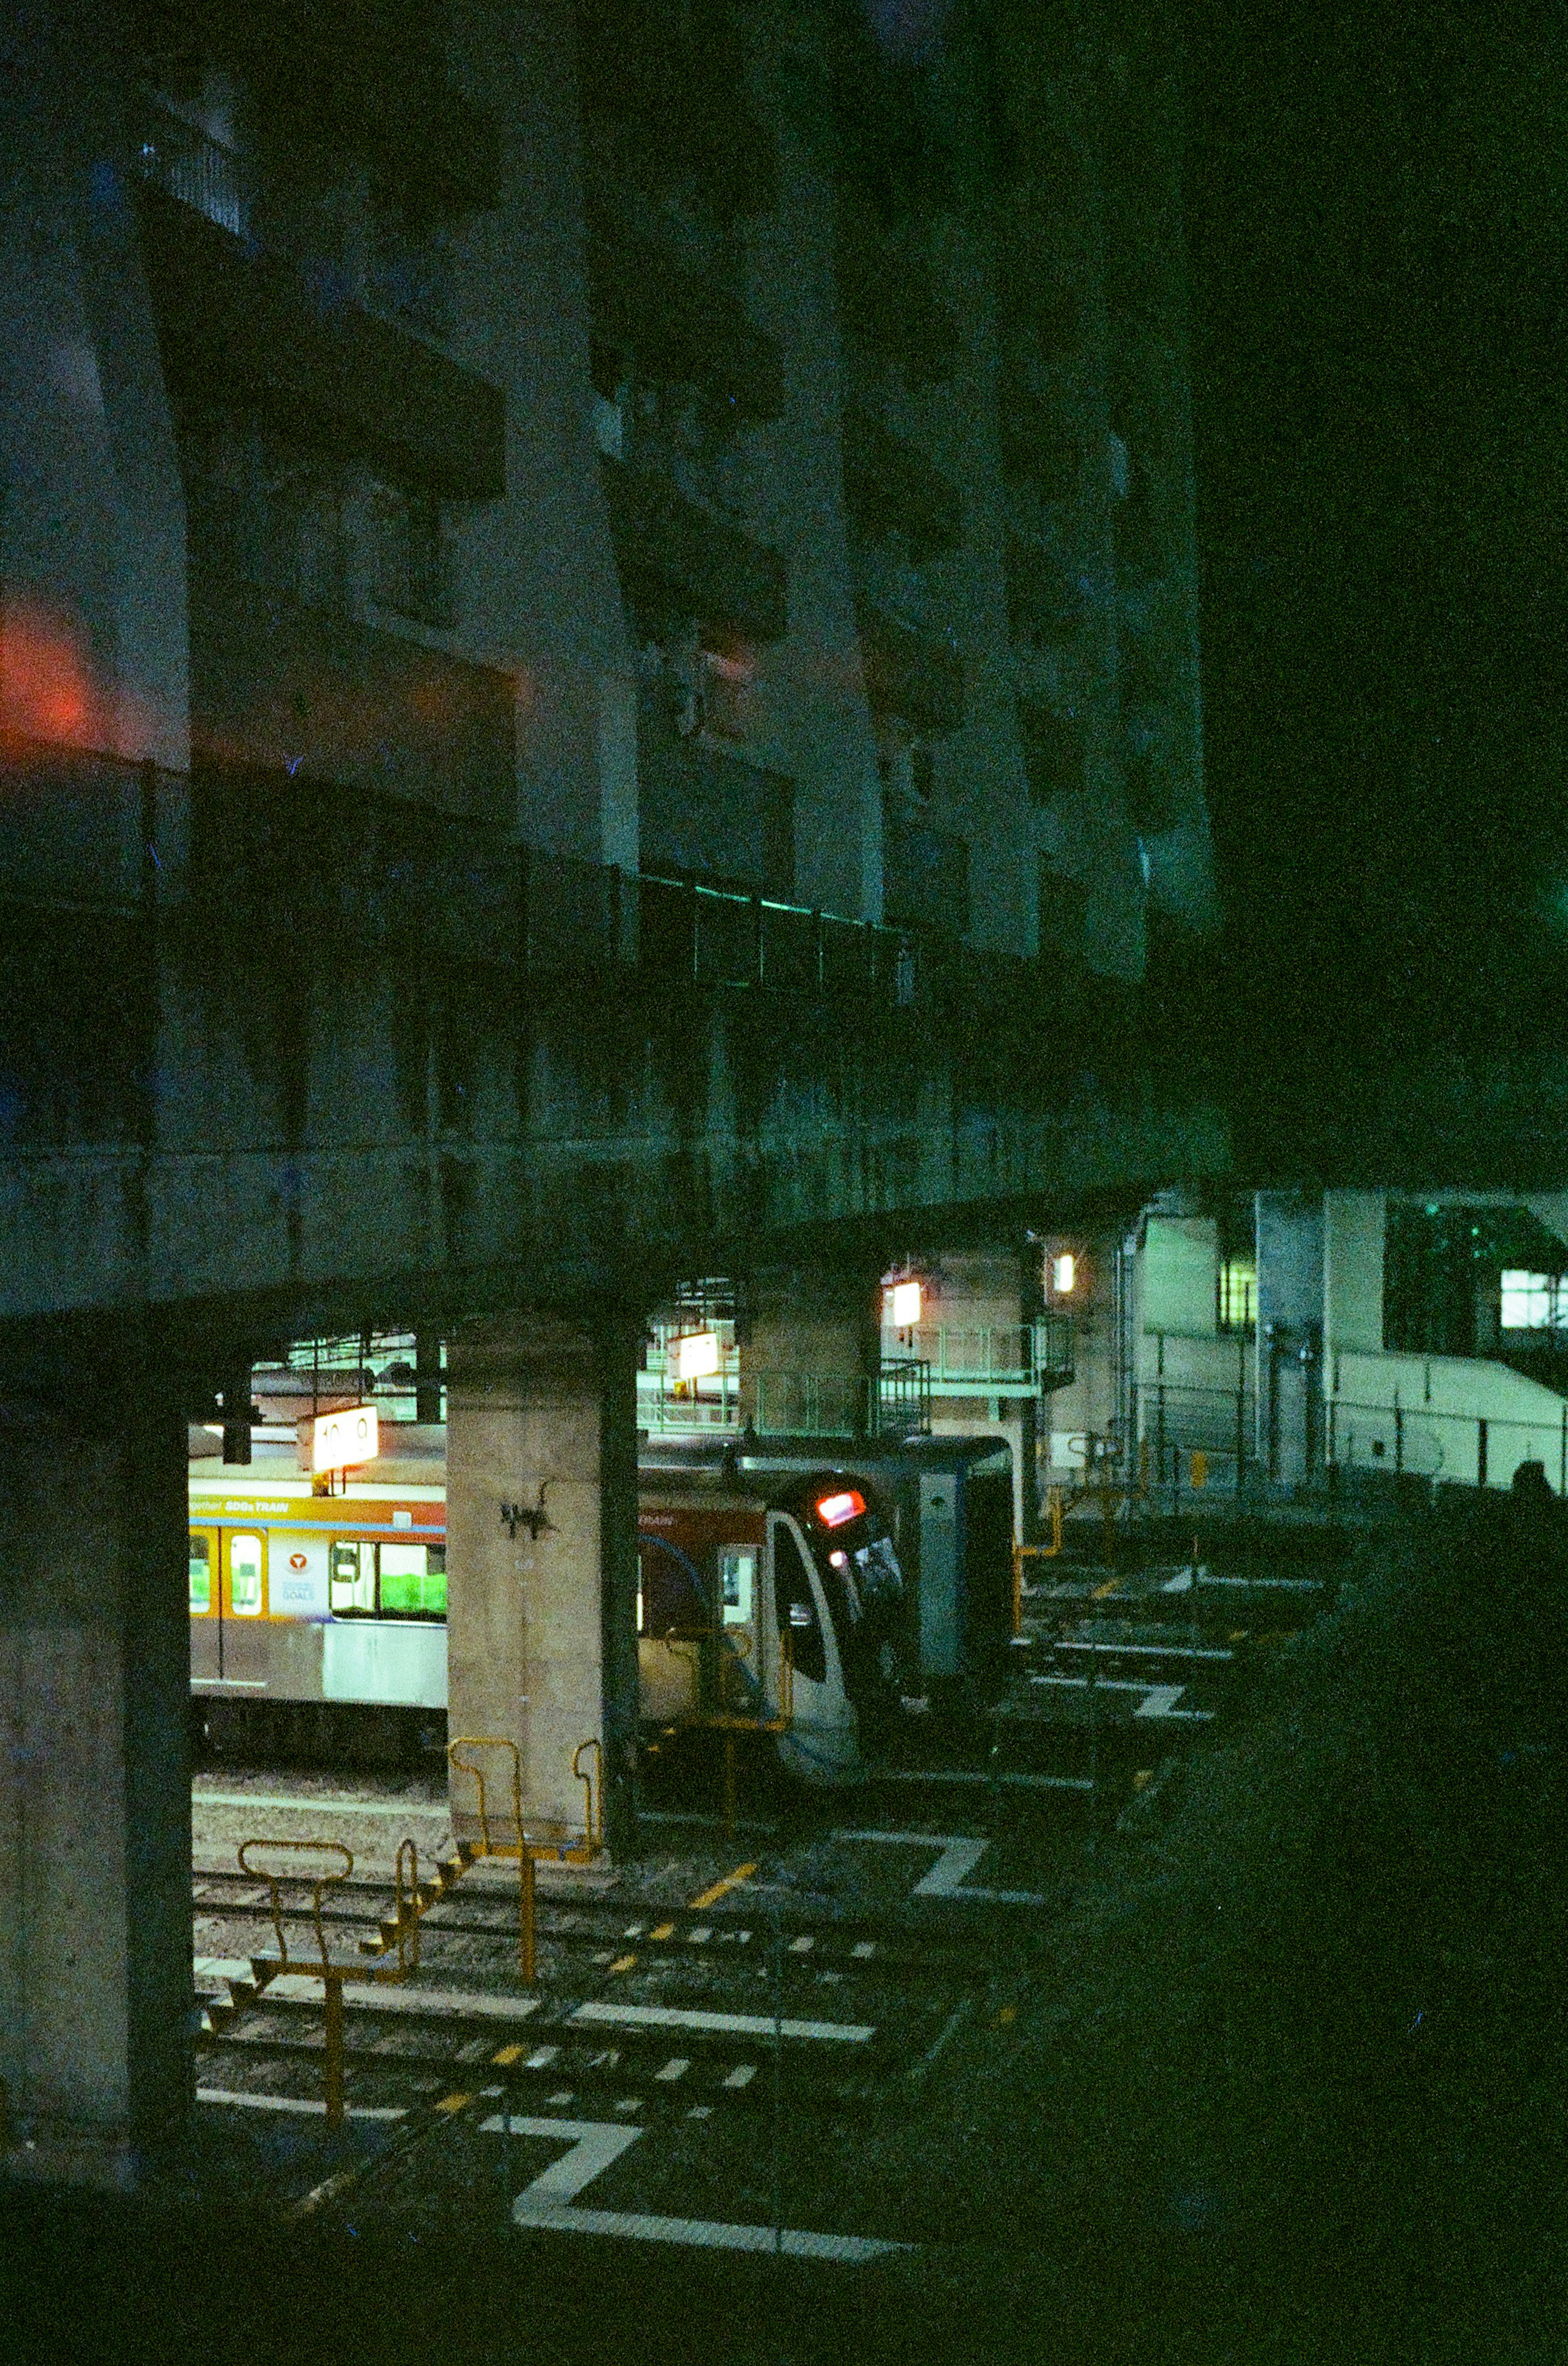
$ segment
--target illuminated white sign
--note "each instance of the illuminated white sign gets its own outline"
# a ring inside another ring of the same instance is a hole
[[[317,1472],[365,1464],[378,1455],[378,1416],[375,1407],[364,1405],[317,1416],[310,1425],[310,1468]]]
[[[889,1311],[892,1326],[899,1328],[910,1327],[919,1324],[922,1309],[922,1288],[918,1280],[907,1280],[893,1284],[889,1293]]]
[[[1053,1282],[1055,1292],[1058,1295],[1069,1295],[1074,1290],[1076,1271],[1074,1255],[1065,1254],[1056,1257],[1054,1261]]]
[[[671,1345],[673,1376],[678,1380],[685,1381],[716,1373],[720,1368],[720,1344],[717,1335],[711,1331],[679,1336]]]

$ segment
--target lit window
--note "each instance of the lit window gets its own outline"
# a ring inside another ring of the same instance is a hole
[[[1561,1278],[1517,1269],[1505,1269],[1501,1275],[1501,1327],[1506,1330],[1533,1330],[1557,1327],[1568,1320],[1568,1286]]]
[[[259,1617],[263,1612],[263,1547],[262,1538],[257,1535],[237,1534],[230,1540],[230,1610],[235,1617]]]
[[[1074,1290],[1076,1278],[1076,1259],[1070,1252],[1055,1257],[1053,1261],[1053,1289],[1056,1295],[1062,1296],[1070,1295]]]

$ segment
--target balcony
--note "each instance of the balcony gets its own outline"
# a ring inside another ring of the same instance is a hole
[[[777,417],[783,406],[782,364],[778,344],[753,322],[737,295],[679,261],[664,243],[623,231],[602,216],[589,226],[588,273],[595,336],[610,348],[633,357],[639,377],[656,382],[685,382],[702,387],[733,426],[743,427]]]
[[[861,603],[860,632],[868,702],[876,714],[899,717],[919,735],[941,737],[960,727],[965,715],[964,659],[952,641],[908,624],[883,607]]]
[[[1042,543],[1029,543],[1011,535],[1007,542],[1004,563],[1009,627],[1014,638],[1028,646],[1040,647],[1067,640],[1086,619],[1090,603],[1089,588],[1060,554]]]
[[[896,533],[902,537],[912,560],[918,564],[955,547],[963,531],[963,503],[958,490],[920,450],[891,433],[871,411],[855,405],[846,411],[844,425],[844,479],[846,506],[862,533],[874,537]]]
[[[1075,794],[1083,784],[1084,753],[1081,728],[1075,716],[1060,715],[1040,701],[1019,697],[1017,704],[1018,719],[1031,799],[1036,806],[1047,806],[1058,796]]]
[[[911,387],[944,382],[950,377],[961,349],[961,335],[955,316],[938,298],[932,265],[918,244],[890,237],[869,210],[853,208],[846,201],[842,210],[838,265],[841,301],[847,326],[872,355],[900,367]]]
[[[622,586],[637,600],[696,620],[704,639],[721,642],[731,637],[760,643],[777,639],[787,630],[787,568],[782,557],[706,511],[659,473],[606,459],[600,466]]]
[[[452,498],[495,500],[505,491],[505,402],[502,393],[425,343],[374,315],[353,299],[345,276],[324,271],[313,286],[291,265],[241,241],[251,204],[235,159],[210,142],[180,152],[156,152],[140,198],[142,245],[170,385],[177,408],[209,407],[215,398],[256,410],[299,440],[359,452],[393,478]]]
[[[222,552],[193,550],[190,612],[192,729],[196,749],[280,775],[302,774],[489,820],[504,819],[516,806],[513,688],[510,677],[236,578]]]

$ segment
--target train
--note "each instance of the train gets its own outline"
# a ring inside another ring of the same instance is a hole
[[[716,1718],[744,1718],[766,1727],[784,1770],[814,1786],[856,1781],[913,1702],[985,1681],[1010,1632],[1013,1486],[1009,1448],[994,1437],[870,1443],[847,1464],[825,1459],[820,1441],[645,1446],[640,1458],[638,1636],[641,1723],[646,1737]],[[191,1683],[196,1744],[204,1756],[274,1763],[414,1764],[439,1756],[446,1741],[446,1502],[443,1434],[384,1428],[386,1454],[329,1497],[292,1468],[192,1463],[189,1485]]]

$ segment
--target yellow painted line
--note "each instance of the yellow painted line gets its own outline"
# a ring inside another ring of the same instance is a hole
[[[1092,1590],[1091,1598],[1096,1600],[1104,1599],[1118,1589],[1120,1582],[1119,1577],[1114,1577]]]
[[[676,1926],[673,1922],[666,1922],[660,1925],[649,1934],[651,1939],[655,1941],[666,1939],[672,1936]]]
[[[440,2112],[453,2113],[465,2109],[473,2098],[467,2093],[454,2092],[442,2099],[435,2104],[434,2109]]]
[[[637,1959],[635,1954],[628,1954],[619,1958],[610,1966],[609,1970],[610,1976],[625,1972],[634,1966]]]
[[[709,1908],[728,1893],[749,1879],[757,1871],[757,1863],[752,1862],[742,1865],[689,1901],[692,1910]]]
[[[522,2044],[510,2044],[497,2052],[492,2057],[492,2064],[498,2067],[508,2066],[521,2057],[526,2049]]]

